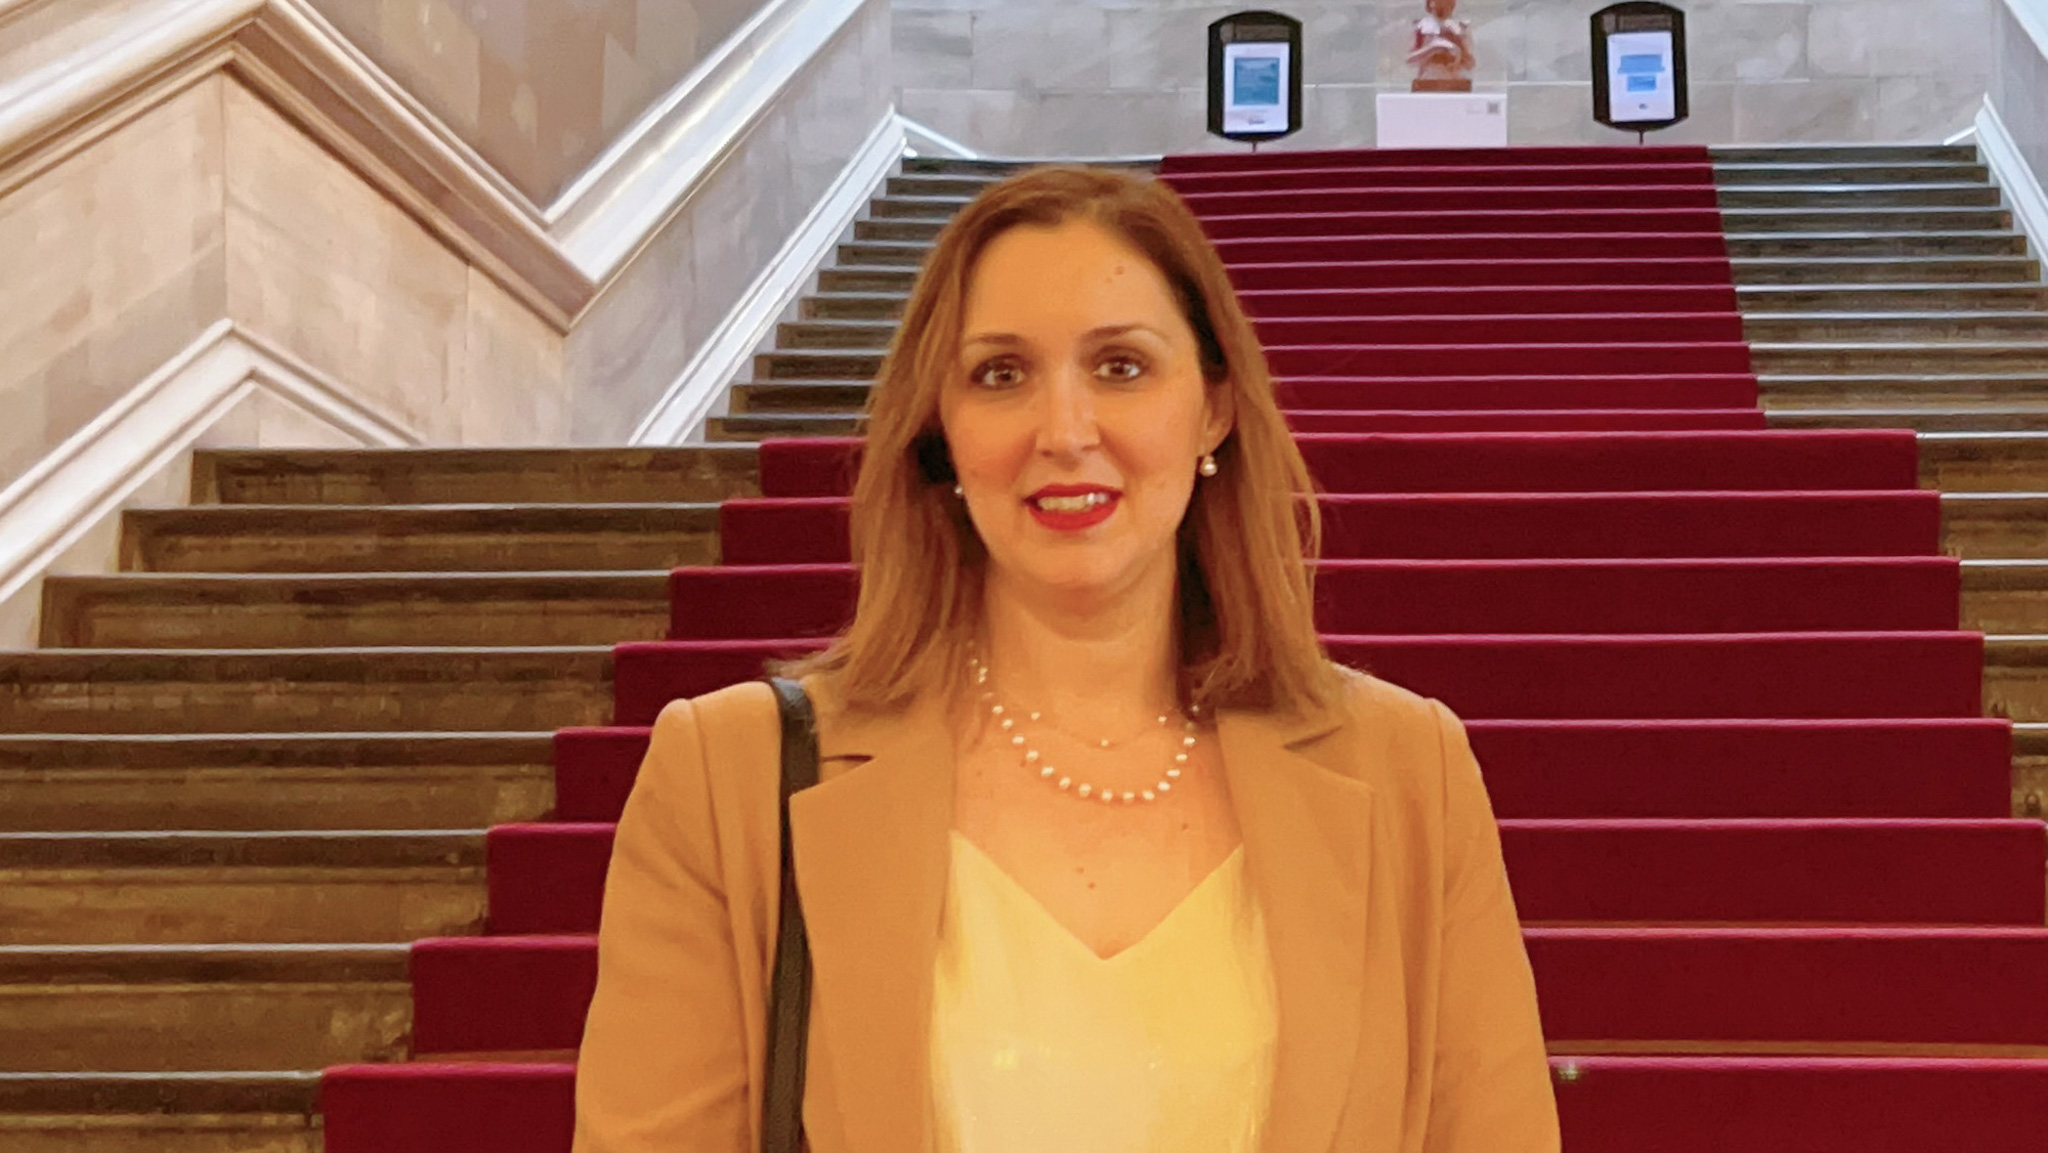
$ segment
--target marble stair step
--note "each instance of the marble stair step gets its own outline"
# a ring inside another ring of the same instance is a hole
[[[1941,498],[1943,552],[1967,559],[2048,560],[2048,492],[2015,492],[2011,493],[1944,493]]]
[[[226,506],[133,510],[124,514],[123,566],[132,571],[193,573],[578,571],[601,565],[636,571],[718,561],[718,506],[714,504],[603,504],[599,503],[346,507],[308,506]]]
[[[1743,324],[1747,338],[1759,343],[1816,342],[1924,341],[1929,342],[2042,341],[2048,338],[2048,310],[1973,310],[1958,302],[1952,311],[1890,312],[1807,311],[1774,313],[1748,312]]]
[[[2005,717],[2019,723],[2048,723],[2048,634],[1991,635],[1986,638],[1984,699],[1986,714]]]
[[[668,621],[667,568],[626,572],[367,574],[134,574],[49,578],[43,587],[42,648],[235,648],[424,645],[601,645],[663,635]]]
[[[1809,257],[1755,258],[1736,259],[1731,262],[1737,287],[1780,286],[1834,287],[1859,284],[1893,286],[1904,284],[2009,284],[2034,280],[2040,268],[2034,258],[2021,256],[1945,256]]]
[[[223,831],[477,828],[542,819],[554,810],[552,733],[350,733],[79,735],[0,735],[0,832],[169,831],[200,829]]]
[[[333,945],[200,945],[0,947],[0,1051],[0,1072],[142,1072],[252,1070],[314,1071],[333,1064],[405,1059],[412,1020],[408,943]]]
[[[2014,224],[2010,211],[1998,204],[1954,206],[1885,206],[1865,201],[1844,205],[1839,197],[1819,205],[1744,207],[1722,203],[1725,233],[1734,237],[1781,233],[1902,232],[1908,233],[2012,231]],[[921,222],[932,234],[966,202],[960,199],[908,198],[872,201],[874,223]]]
[[[2048,492],[2048,432],[1925,432],[1918,437],[1921,479],[1924,486],[1953,493]]]
[[[705,438],[709,441],[727,443],[757,443],[766,438],[801,436],[859,436],[864,426],[864,419],[858,413],[767,413],[707,418],[704,429]]]
[[[1724,179],[1718,183],[1718,198],[1725,209],[1776,208],[1826,208],[1844,205],[1871,207],[1995,208],[2004,204],[2002,190],[1985,183],[1969,180],[1945,183],[1866,184],[1862,183],[1762,184],[1733,184]]]
[[[582,448],[283,450],[216,450],[195,454],[193,503],[207,504],[308,505],[707,502],[759,494],[757,453],[742,447],[696,445],[664,448]]]
[[[2048,404],[2048,365],[2041,370],[1998,373],[1956,373],[1935,362],[1928,371],[1905,371],[1850,373],[1766,373],[1758,378],[1766,408],[1781,406],[1805,408],[1905,406],[1950,409],[1961,412]]]
[[[1967,560],[1962,563],[1961,609],[1964,629],[1990,634],[2013,635],[2048,635],[2048,559],[2023,560]]]
[[[217,831],[0,833],[0,946],[274,943],[283,944],[382,942],[481,932],[486,912],[484,831],[478,830]]]
[[[1816,408],[1792,407],[1772,408],[1765,413],[1768,427],[1790,429],[1848,428],[1911,428],[1926,432],[2048,432],[2048,404],[2025,407],[2014,406],[1967,408],[1918,407]]]
[[[93,1073],[0,1073],[0,1148],[18,1153],[320,1153],[322,1144],[318,1110],[320,1075],[313,1071],[129,1074]]]
[[[1980,157],[1976,147],[1970,144],[1777,145],[1713,146],[1709,151],[1714,164],[1846,164],[1976,163]]]
[[[85,650],[0,652],[0,732],[61,734],[538,731],[609,722],[612,712],[610,647],[386,648],[271,650]]]
[[[1746,317],[1767,317],[1779,314],[1820,311],[1864,314],[1876,319],[1895,313],[2003,311],[2029,311],[2039,313],[2048,308],[2048,286],[2038,282],[2022,281],[2010,283],[1946,283],[1920,284],[1876,283],[1837,285],[1815,284],[1764,285],[1748,286],[1738,290],[1738,302]]]
[[[1835,340],[1752,344],[1753,364],[1760,375],[1863,374],[1898,374],[1918,372],[1960,374],[2013,375],[2040,371],[2048,362],[2048,340],[2009,339],[1985,341],[1861,341]]]
[[[2048,816],[2048,723],[2021,724],[2013,725],[2013,777],[2014,787],[2013,812],[2016,817],[2041,819]]]
[[[820,379],[767,382],[750,381],[736,384],[728,395],[728,415],[763,415],[781,412],[809,413],[818,412],[858,412],[867,404],[871,386],[865,381]]]

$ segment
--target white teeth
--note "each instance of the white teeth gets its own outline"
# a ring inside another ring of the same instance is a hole
[[[1083,512],[1095,507],[1107,504],[1113,499],[1111,494],[1103,492],[1092,492],[1075,496],[1049,496],[1036,498],[1034,502],[1038,507],[1047,511],[1067,513]]]

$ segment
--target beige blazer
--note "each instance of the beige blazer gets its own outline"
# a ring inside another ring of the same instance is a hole
[[[1488,799],[1461,725],[1443,705],[1356,673],[1343,706],[1307,716],[1218,711],[1222,759],[1245,842],[1245,863],[1264,910],[1278,991],[1279,1051],[1263,1153],[1538,1153],[1561,1144],[1535,996]],[[618,828],[599,936],[599,977],[579,1056],[575,1153],[750,1153],[758,1148],[770,955],[778,913],[778,715],[770,688],[753,682],[666,707]],[[815,678],[807,683],[820,710],[821,782],[791,800],[792,845],[815,966],[804,1121],[815,1153],[921,1153],[931,1148],[928,1022],[952,825],[953,757],[942,708],[928,701],[887,717],[847,713]]]

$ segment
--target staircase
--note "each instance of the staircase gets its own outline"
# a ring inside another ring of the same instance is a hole
[[[494,1038],[448,1016],[415,1020],[415,1003],[446,1005],[448,986],[478,980],[461,940],[482,933],[577,933],[535,892],[538,859],[571,889],[601,876],[609,816],[638,756],[638,734],[599,726],[644,723],[686,672],[693,690],[743,671],[625,642],[716,631],[742,638],[763,585],[723,579],[707,565],[836,559],[833,521],[803,521],[819,445],[755,447],[762,438],[848,435],[921,256],[945,219],[1004,166],[912,159],[885,191],[699,446],[661,450],[210,453],[196,461],[194,506],[128,513],[121,575],[49,582],[42,650],[0,657],[0,1057],[0,1149],[316,1150],[322,1143],[318,1070],[336,1064],[493,1058],[450,1077],[503,1094],[507,1116],[562,1116],[561,1046]],[[1672,726],[1659,756],[1692,756],[1701,782],[1741,778],[1741,795],[1876,817],[1896,806],[1983,819],[2010,757],[2011,813],[2038,818],[2048,791],[2048,304],[2035,262],[1968,148],[1724,149],[1713,156],[1742,317],[1769,426],[1794,430],[1916,428],[1919,480],[1941,493],[1756,494],[1756,524],[1730,525],[1726,505],[1659,504],[1670,556],[1709,555],[1778,532],[1752,556],[1830,557],[1832,535],[1919,534],[1962,559],[1962,627],[1989,633],[1982,650],[1933,639],[1889,675],[1905,683],[1981,659],[1984,707],[2017,723],[1972,727],[1947,744],[1910,722],[1846,724],[1803,751],[1715,728],[1708,711]],[[1544,505],[1469,501],[1425,507],[1414,525],[1363,499],[1331,515],[1336,536],[1419,541],[1447,516],[1503,538],[1535,515],[1594,534],[1627,522],[1629,493]],[[1577,807],[1535,813],[1545,729],[1473,725],[1503,817],[1627,817],[1628,778],[1587,782]],[[2018,884],[1934,882],[1842,915],[1863,920],[1912,904],[1922,921],[2041,925],[2038,876]],[[1305,433],[1456,429],[1459,416],[1420,417],[1427,404],[1350,413],[1300,385],[1289,403]],[[1843,612],[1817,594],[1788,609],[1679,573],[1676,588],[1768,629],[1772,612]],[[1597,939],[1538,932],[1531,951],[1553,964],[1609,965]],[[566,1027],[581,1018],[571,989],[528,985],[525,1015]],[[1691,427],[1754,428],[1755,396],[1692,406]],[[1622,403],[1588,407],[1606,429],[1666,428],[1670,413]],[[847,590],[827,585],[783,590],[828,630]],[[1868,598],[1939,610],[1939,587],[1869,585]],[[1984,877],[2035,850],[2036,830],[1981,850]],[[1442,259],[1435,240],[1375,239],[1378,260]],[[1812,953],[1820,972],[1852,973],[1886,956]],[[1954,774],[1882,773],[1875,763],[1950,758]],[[417,1148],[462,1149],[471,1132],[444,1120]],[[1241,271],[1286,239],[1227,240]],[[1526,252],[1574,260],[1572,241],[1529,235]],[[1510,853],[1537,860],[1545,829],[1511,831]],[[1710,940],[1732,972],[1775,961]],[[584,939],[569,936],[556,952],[574,972]],[[1399,646],[1370,653],[1376,669],[1400,668]],[[1870,851],[1939,854],[1941,846],[1903,842]],[[1360,568],[1359,603],[1386,574]],[[1668,805],[1703,805],[1718,793],[1703,787]],[[1446,591],[1433,612],[1456,613],[1467,603]],[[576,838],[567,857],[535,840]],[[543,1149],[563,1133],[526,1133]]]

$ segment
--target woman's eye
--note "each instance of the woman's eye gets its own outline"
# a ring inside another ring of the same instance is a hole
[[[1013,387],[1022,381],[1022,370],[1015,362],[1007,360],[995,360],[984,363],[972,372],[971,378],[974,383],[985,387],[1004,388]]]
[[[1145,366],[1143,362],[1133,357],[1125,356],[1113,356],[1103,360],[1097,371],[1111,380],[1123,382],[1134,380],[1145,372]]]

